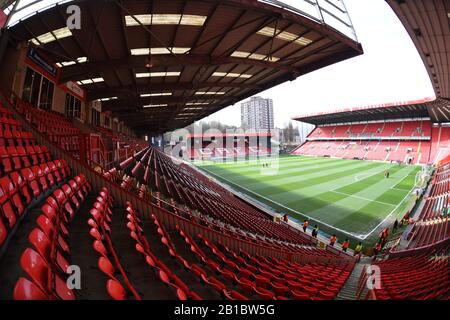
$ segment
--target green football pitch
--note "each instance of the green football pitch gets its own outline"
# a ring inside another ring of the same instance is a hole
[[[376,162],[316,157],[291,156],[255,160],[246,160],[222,162],[203,161],[194,163],[211,176],[225,183],[237,191],[244,193],[280,212],[287,212],[292,217],[300,221],[307,217],[328,233],[336,233],[342,237],[348,237],[366,242],[376,239],[381,228],[402,216],[410,209],[415,197],[413,190],[419,180],[417,177],[422,167]],[[385,178],[385,170],[389,170],[390,178]]]

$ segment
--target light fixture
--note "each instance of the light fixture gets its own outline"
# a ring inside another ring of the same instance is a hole
[[[191,106],[204,105],[208,105],[211,103],[207,102],[190,102],[186,103],[187,106]]]
[[[91,84],[100,82],[104,82],[104,79],[101,77],[97,78],[87,79],[78,81],[76,82],[80,85],[82,85]]]
[[[283,31],[269,27],[265,27],[257,32],[257,34],[262,35],[267,37],[271,37],[275,36],[278,39],[289,42],[293,42],[300,45],[305,46],[313,42],[313,41],[305,37],[302,37],[298,35],[289,32]]]
[[[165,55],[173,53],[174,54],[184,54],[188,52],[192,48],[184,47],[174,47],[170,48],[160,47],[158,48],[136,48],[129,50],[131,51],[131,55],[138,55],[136,56],[143,55]]]
[[[226,92],[216,91],[199,91],[194,94],[199,95],[224,95],[225,93]]]
[[[280,58],[272,56],[265,55],[254,53],[245,52],[241,51],[236,51],[231,54],[232,57],[242,58],[246,58],[255,60],[259,60],[263,61],[263,60],[272,62],[276,62],[281,59]]]
[[[155,108],[162,107],[166,107],[169,105],[167,104],[151,104],[147,105],[144,105],[143,108]]]
[[[181,72],[146,72],[144,73],[136,73],[136,78],[157,77],[173,77],[180,76]]]
[[[166,96],[170,96],[173,94],[170,92],[164,92],[162,93],[151,93],[141,94],[140,97],[155,97]]]
[[[95,101],[106,102],[104,101],[116,100],[119,98],[117,97],[110,97],[108,98],[104,98],[98,99]]]
[[[126,26],[152,25],[175,25],[198,26],[203,26],[208,16],[195,15],[175,14],[140,14],[138,15],[129,15],[125,16],[125,22]]]
[[[48,32],[30,40],[36,45],[45,44],[55,41],[58,39],[62,39],[67,37],[72,36],[72,34],[71,30],[67,27],[62,27],[64,28],[57,29],[50,32]]]
[[[56,63],[57,66],[60,67],[64,67],[77,64],[77,63],[80,64],[84,63],[88,61],[87,57],[80,57],[76,59],[71,61],[61,62]]]
[[[247,79],[252,77],[254,75],[246,74],[233,73],[219,72],[214,72],[212,75],[212,77],[222,77],[239,78],[243,78]]]

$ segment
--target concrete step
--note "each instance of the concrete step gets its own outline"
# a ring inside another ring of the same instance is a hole
[[[358,262],[355,266],[347,281],[339,293],[336,299],[337,300],[355,300],[359,282],[360,276],[363,269],[369,263],[364,263]]]

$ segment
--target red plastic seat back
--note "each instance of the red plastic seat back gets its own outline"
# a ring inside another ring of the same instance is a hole
[[[55,230],[54,226],[50,219],[44,215],[40,215],[37,219],[36,222],[38,226],[43,232],[47,237],[47,238],[52,239],[54,234]]]
[[[30,242],[39,254],[48,262],[50,258],[51,254],[51,244],[49,240],[42,230],[38,229],[40,228],[34,228],[30,233],[28,238]]]
[[[48,279],[50,270],[47,264],[43,258],[33,249],[27,248],[23,253],[20,259],[20,264],[22,268],[31,278],[36,285],[44,291],[47,292],[51,289],[48,286]]]
[[[67,197],[65,193],[60,189],[56,189],[53,193],[53,195],[60,209],[62,207],[65,202],[67,202]]]
[[[21,170],[22,175],[24,178],[25,179],[29,182],[33,181],[35,180],[35,176],[30,168],[26,168]]]
[[[40,167],[38,166],[34,166],[30,169],[32,169],[33,173],[36,177],[42,177],[44,174]]]
[[[122,285],[117,281],[113,279],[109,279],[107,282],[106,287],[108,293],[112,299],[117,300],[126,300],[126,292]]]
[[[0,248],[5,241],[8,235],[8,231],[1,218],[0,219]]]
[[[57,212],[55,208],[49,204],[47,203],[45,203],[42,207],[41,209],[45,216],[49,218],[51,221],[55,221],[55,220],[57,216]]]
[[[51,298],[47,294],[42,291],[39,287],[32,282],[25,278],[21,277],[17,282],[15,286],[13,294],[14,300],[48,300]]]
[[[23,187],[26,183],[26,182],[22,177],[17,171],[10,173],[10,176],[13,183],[16,187]]]
[[[101,256],[98,261],[98,265],[99,269],[109,277],[113,279],[115,270],[114,267],[108,258]]]

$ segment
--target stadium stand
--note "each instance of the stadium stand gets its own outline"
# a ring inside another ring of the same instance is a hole
[[[5,1],[0,6],[2,29],[0,36],[0,192],[0,300],[145,300],[149,299],[208,300],[338,300],[349,287],[357,299],[450,299],[450,272],[449,259],[450,135],[448,99],[444,85],[436,85],[448,76],[431,74],[438,98],[366,107],[302,116],[295,119],[317,126],[292,154],[407,163],[434,166],[431,180],[406,227],[396,245],[369,258],[327,244],[323,233],[315,238],[241,195],[234,193],[193,165],[163,152],[166,132],[178,129],[259,92],[323,67],[363,53],[343,1],[328,0],[286,4],[281,1],[177,1],[153,0],[151,16],[134,16],[143,9],[137,1],[76,1],[84,12],[117,12],[121,19],[106,19],[108,24],[100,23],[101,15],[84,15],[90,23],[75,32],[66,28],[62,13],[71,2],[67,0],[38,11],[35,3]],[[232,134],[234,146],[202,141],[204,136],[187,135],[202,140],[198,145],[188,144],[184,150],[190,159],[241,158],[264,156],[272,153],[272,133]],[[370,266],[381,271],[381,286],[370,290],[367,285]],[[71,288],[66,284],[74,266],[80,268],[82,286]],[[149,46],[149,39],[157,39],[162,47]],[[34,14],[13,16],[32,7]],[[94,43],[88,51],[85,47],[87,37]],[[122,30],[124,37],[118,37],[110,30]],[[230,136],[215,134],[215,141]],[[250,137],[266,143],[252,144]],[[184,47],[175,47],[181,38]],[[270,54],[264,49],[270,42]],[[334,26],[327,24],[330,16]]]
[[[449,210],[448,199],[450,190],[449,179],[450,165],[448,164],[438,166],[430,184],[430,191],[428,195],[424,200],[425,202],[422,210],[416,219],[415,225],[408,235],[408,248],[416,248],[429,246],[447,239],[450,238]]]
[[[276,241],[270,246],[277,246],[280,241],[310,245],[312,241],[304,235],[286,226],[270,221],[268,216],[259,211],[232,195],[222,187],[202,175],[187,164],[175,164],[173,159],[154,148],[147,148],[119,165],[124,172],[121,182],[122,187],[130,188],[130,177],[137,179],[143,184],[148,182],[150,190],[166,196],[169,202],[174,201],[189,206],[188,216],[194,220],[193,210],[203,213],[201,219],[208,225],[214,225],[221,230],[243,230],[243,237],[249,237],[246,233],[251,232],[250,238],[256,236],[269,241]],[[282,244],[281,247],[289,248],[288,244]],[[140,191],[136,186],[136,194]],[[149,176],[155,178],[149,180]]]
[[[449,299],[450,291],[449,263],[448,254],[449,246],[438,249],[430,249],[420,253],[412,251],[404,253],[400,256],[389,257],[388,259],[371,263],[379,268],[381,277],[379,280],[380,287],[369,290],[364,289],[364,285],[367,280],[367,275],[370,271],[364,270],[361,276],[359,286],[358,295],[366,299],[373,299],[386,300],[390,299],[399,300],[420,300]],[[375,279],[372,284],[375,286]]]
[[[188,134],[186,137],[187,141],[186,143],[190,160],[208,160],[234,158],[245,158],[270,155],[272,151],[271,144],[272,133],[261,133],[250,132],[246,133],[239,133],[229,134],[225,133],[203,134]],[[234,139],[230,147],[230,138]]]
[[[430,149],[430,141],[434,141],[436,135],[432,135],[432,126],[430,121],[424,121],[385,122],[369,123],[363,125],[359,124],[318,126],[309,135],[306,142],[294,151],[293,154],[297,154],[321,156],[330,156],[343,158],[354,159],[409,162],[416,163],[433,163],[436,159],[438,147],[431,142],[434,148]],[[447,135],[449,131],[444,127],[439,127],[439,131]]]
[[[22,101],[19,99],[17,106],[19,111],[23,114],[25,118],[41,132],[47,135],[51,141],[56,143],[62,147],[65,150],[79,158],[80,148],[79,142],[81,133],[80,129],[74,127],[71,121],[70,121],[62,115],[55,112],[50,112],[38,109],[31,105]]]

